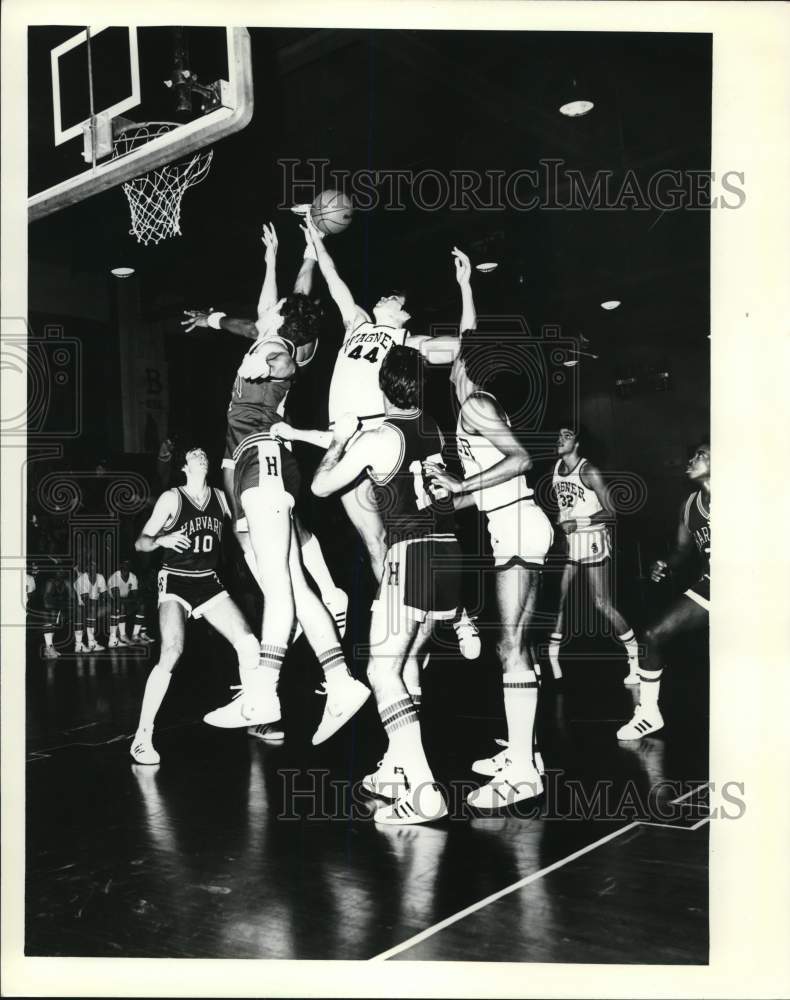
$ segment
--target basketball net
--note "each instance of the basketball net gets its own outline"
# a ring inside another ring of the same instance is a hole
[[[122,185],[130,207],[132,227],[129,232],[141,243],[148,245],[181,234],[180,221],[181,201],[186,189],[199,183],[207,177],[213,156],[213,150],[203,150],[194,155],[151,171]],[[124,129],[114,140],[113,159],[119,158],[177,127],[175,123],[163,122],[148,122]]]

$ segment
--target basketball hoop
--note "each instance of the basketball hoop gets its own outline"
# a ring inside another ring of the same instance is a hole
[[[141,243],[148,245],[181,234],[180,223],[181,201],[186,189],[200,183],[208,174],[214,152],[209,149],[153,170],[122,185],[130,206],[132,226],[129,232]],[[176,123],[164,122],[149,122],[125,127],[114,139],[113,159],[119,158],[178,127]]]

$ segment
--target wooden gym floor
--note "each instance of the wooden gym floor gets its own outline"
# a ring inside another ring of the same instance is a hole
[[[419,960],[705,964],[708,952],[707,866],[708,830],[703,785],[707,778],[707,667],[704,646],[687,648],[664,683],[665,731],[637,744],[618,744],[613,733],[633,711],[634,693],[621,684],[625,664],[612,644],[573,645],[561,686],[546,680],[541,693],[539,732],[548,774],[545,798],[497,816],[471,816],[462,804],[473,777],[469,762],[497,750],[492,739],[502,734],[501,691],[488,637],[480,660],[436,659],[425,672],[423,721],[429,759],[451,802],[451,817],[438,824],[394,829],[375,826],[355,783],[376,764],[384,741],[371,699],[351,724],[320,749],[308,744],[324,703],[313,691],[321,677],[303,639],[289,656],[282,681],[286,744],[268,747],[239,731],[216,731],[199,721],[206,710],[226,701],[233,678],[233,654],[204,623],[195,623],[158,722],[156,741],[163,762],[156,768],[134,765],[128,754],[144,684],[158,647],[41,662],[32,632],[27,677],[27,814],[26,954],[54,956]]]

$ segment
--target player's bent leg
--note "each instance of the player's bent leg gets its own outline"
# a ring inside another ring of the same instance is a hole
[[[336,586],[326,562],[318,539],[302,523],[298,515],[293,515],[304,567],[318,586],[322,600],[334,618],[341,639],[345,635],[347,623],[348,595],[341,589]]]
[[[647,653],[644,663],[639,667],[639,700],[632,719],[617,731],[617,739],[623,741],[638,740],[661,729],[665,724],[659,708],[660,683],[663,671],[664,649],[670,641],[687,632],[707,628],[709,624],[709,615],[707,610],[684,595],[674,602],[661,617],[648,628],[645,634]]]
[[[402,675],[404,660],[418,632],[419,624],[416,619],[400,616],[397,622],[391,622],[391,611],[385,599],[378,599],[373,606],[371,625],[368,678],[373,688],[380,717],[389,741],[388,748],[376,771],[363,778],[363,786],[374,795],[394,800],[392,804],[379,809],[374,816],[375,822],[386,825],[398,825],[429,822],[446,815],[447,811],[441,794],[435,786],[422,744],[418,713],[404,685]]]
[[[159,764],[160,756],[153,745],[152,739],[156,716],[167,692],[173,671],[183,652],[186,612],[182,605],[174,601],[167,601],[160,605],[159,614],[161,641],[160,659],[152,669],[146,682],[137,730],[133,738],[130,753],[137,764]]]
[[[319,745],[327,740],[352,718],[370,696],[370,690],[349,673],[339,639],[334,620],[327,609],[310,587],[305,577],[300,546],[294,533],[289,560],[290,572],[297,614],[306,636],[318,659],[325,677],[323,688],[327,700],[321,721],[312,739],[313,745]]]
[[[614,605],[611,590],[611,575],[613,564],[610,558],[599,564],[587,566],[587,584],[596,610],[609,624],[618,639],[624,646],[628,662],[628,673],[624,681],[627,686],[639,684],[639,675],[638,644],[633,631]]]
[[[427,657],[424,652],[433,631],[433,626],[431,620],[427,619],[420,624],[407,655],[404,665],[402,674],[405,687],[415,706],[419,710],[422,701],[421,680],[421,671],[424,667]]]
[[[368,552],[373,573],[377,582],[383,579],[386,548],[384,526],[372,495],[370,483],[366,480],[341,495],[341,502],[352,524],[362,539]]]
[[[503,690],[508,734],[507,745],[501,765],[489,783],[470,793],[466,799],[470,806],[482,809],[497,809],[537,796],[543,792],[542,780],[533,760],[534,729],[537,705],[538,683],[529,651],[528,634],[537,599],[540,576],[540,570],[517,564],[498,572],[496,580],[497,598],[502,630],[497,650],[503,669]]]

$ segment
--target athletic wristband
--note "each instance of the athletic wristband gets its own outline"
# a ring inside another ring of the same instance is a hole
[[[221,330],[220,320],[227,315],[223,312],[213,312],[208,316],[207,323],[209,327],[216,330]]]
[[[315,250],[312,245],[308,244],[305,249],[303,256],[303,259],[308,260],[312,260],[317,262],[317,255]]]

